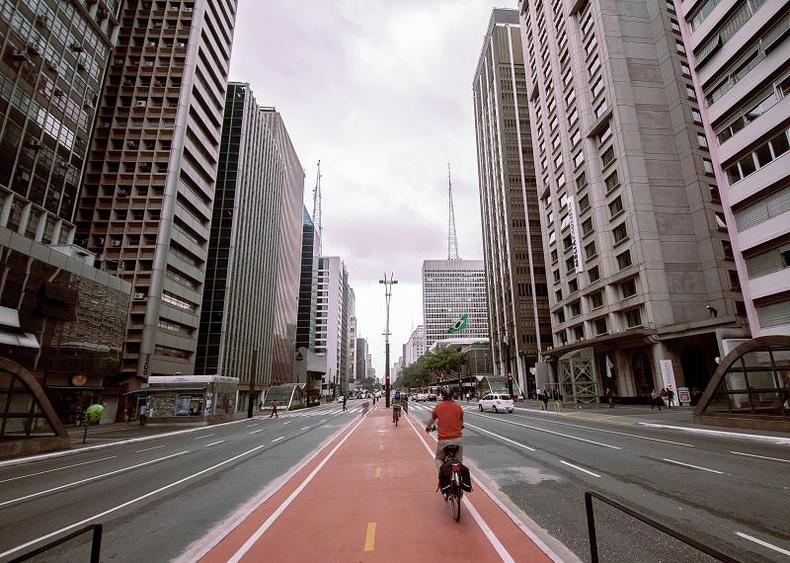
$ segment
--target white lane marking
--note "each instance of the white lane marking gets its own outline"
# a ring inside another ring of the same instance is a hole
[[[333,456],[365,419],[367,415],[364,415],[333,448],[327,455],[300,484],[280,505],[234,554],[228,561],[228,563],[238,563],[241,559],[289,506],[293,501],[312,480],[315,476]]]
[[[573,468],[577,470],[598,478],[602,477],[598,474],[583,468],[577,465],[572,464],[563,460],[560,460],[560,463]]]
[[[166,447],[166,445],[162,444],[163,445],[159,445],[141,449],[140,450],[136,450],[135,453],[142,453],[144,452],[162,448]]]
[[[521,423],[506,420],[500,417],[485,415],[478,413],[473,413],[477,416],[494,420],[505,424],[509,424],[531,429],[537,431],[559,436],[587,443],[603,447],[618,450],[623,449],[620,447],[592,440],[558,432]]]
[[[218,440],[205,445],[206,448],[210,448],[211,447],[225,442],[225,440]]]
[[[304,427],[300,430],[306,430],[310,429],[310,426],[305,426],[307,427]]]
[[[32,473],[20,476],[0,480],[0,483],[8,482],[38,475],[59,471],[65,469],[93,463],[108,460],[114,458],[118,456],[110,456],[106,457],[96,459],[74,464],[64,466],[47,470]]]
[[[179,456],[188,453],[188,449],[177,453],[144,462],[80,480],[69,483],[41,491],[5,501],[0,503],[1,507],[38,497],[72,487],[113,475],[121,473]]]
[[[737,455],[762,459],[787,463],[790,463],[790,459],[778,458],[766,456],[735,451],[730,450],[730,453]]]
[[[280,436],[272,440],[271,442],[274,443],[284,439],[284,436]]]
[[[686,443],[670,440],[656,438],[628,433],[585,426],[551,420],[539,419],[536,417],[516,414],[516,416],[533,420],[540,420],[546,423],[558,425],[592,431],[611,434],[631,437],[651,441],[671,444],[685,447],[696,448],[693,444]]]
[[[283,425],[287,425],[291,423],[292,422],[294,421],[288,421],[283,423],[285,424]]]
[[[4,552],[0,553],[0,560],[19,551],[24,550],[31,546],[80,527],[92,521],[100,519],[110,514],[183,483],[259,450],[265,447],[264,445],[259,445],[247,451],[183,478],[123,503],[119,505],[44,535],[19,545]]]
[[[208,434],[204,435],[194,438],[194,440],[201,440],[206,438],[211,437],[215,435],[214,433],[210,433],[212,434]]]
[[[760,539],[744,533],[736,531],[735,534],[740,537],[756,543],[770,549],[787,556],[790,556],[790,551],[787,550]]]
[[[532,452],[536,452],[536,449],[521,443],[515,441],[500,435],[477,426],[469,423],[465,423],[465,426],[472,428],[480,432],[486,433],[499,439],[506,442],[521,448],[526,449]]]
[[[327,419],[325,418],[321,420],[320,419],[319,423],[323,423],[326,422]]]
[[[249,434],[251,435],[259,433],[263,431],[265,429],[256,429],[258,430],[250,431]]]
[[[499,556],[506,563],[515,563],[515,561],[501,542],[476,510],[472,504],[465,495],[463,498],[464,505]],[[432,459],[436,454],[429,446],[422,436],[411,421],[409,417],[406,417],[406,420],[417,436],[419,441],[425,448]]]
[[[245,427],[250,428],[257,426],[258,424],[256,423],[252,423],[254,424],[250,424]]]
[[[703,467],[674,460],[666,458],[660,458],[664,461],[682,466],[688,467],[713,473],[718,474],[723,474],[723,472],[716,470]]]
[[[704,434],[720,437],[741,439],[766,442],[778,445],[790,445],[790,438],[785,438],[765,435],[749,434],[738,432],[712,430],[710,429],[692,428],[680,426],[658,424],[656,423],[638,422],[639,425],[647,427],[675,430],[693,433]]]

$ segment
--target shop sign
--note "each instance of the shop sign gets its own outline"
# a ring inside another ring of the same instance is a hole
[[[679,387],[677,391],[677,396],[678,400],[681,404],[684,403],[690,403],[690,393],[688,387]]]
[[[71,382],[73,386],[78,386],[78,387],[86,385],[86,384],[88,380],[87,376],[86,376],[82,374],[77,374],[73,376],[72,375]]]

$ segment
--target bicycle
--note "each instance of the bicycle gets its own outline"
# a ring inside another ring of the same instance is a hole
[[[450,484],[441,492],[449,506],[451,515],[456,522],[460,521],[461,511],[461,503],[463,495],[463,489],[461,483],[461,473],[462,463],[456,456],[460,448],[458,445],[451,444],[444,447],[444,456],[442,466],[443,468],[449,461],[450,465]]]
[[[393,408],[393,421],[396,427],[398,426],[398,422],[401,415],[401,409],[400,405],[394,405]]]

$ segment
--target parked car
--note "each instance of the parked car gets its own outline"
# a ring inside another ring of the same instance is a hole
[[[506,395],[492,394],[487,394],[478,403],[480,412],[482,412],[487,410],[495,413],[503,412],[514,413],[514,405],[510,396]]]
[[[418,402],[423,402],[428,401],[428,393],[418,393],[415,400]]]
[[[437,394],[434,392],[430,392],[429,391],[427,400],[430,401],[436,401],[437,399]]]

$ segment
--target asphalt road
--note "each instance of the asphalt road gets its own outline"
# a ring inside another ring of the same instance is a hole
[[[475,405],[465,404],[464,453],[518,508],[584,560],[590,560],[583,493],[588,490],[599,492],[740,561],[790,561],[790,447],[625,425],[620,420],[591,420],[521,409],[512,414],[479,413]],[[601,503],[595,505],[600,561],[706,561],[712,559]],[[426,421],[432,404],[411,405],[412,414]]]
[[[101,522],[104,526],[102,560],[139,561],[167,561],[179,555],[192,543],[203,539],[205,532],[224,520],[316,449],[345,425],[363,412],[363,401],[349,401],[347,413],[340,412],[340,405],[325,405],[304,411],[286,414],[277,419],[260,418],[201,428],[196,431],[129,444],[118,443],[98,450],[0,468],[0,561],[5,561],[47,542],[47,536],[60,536],[89,523]],[[83,536],[35,560],[86,561],[89,550],[89,537]]]

